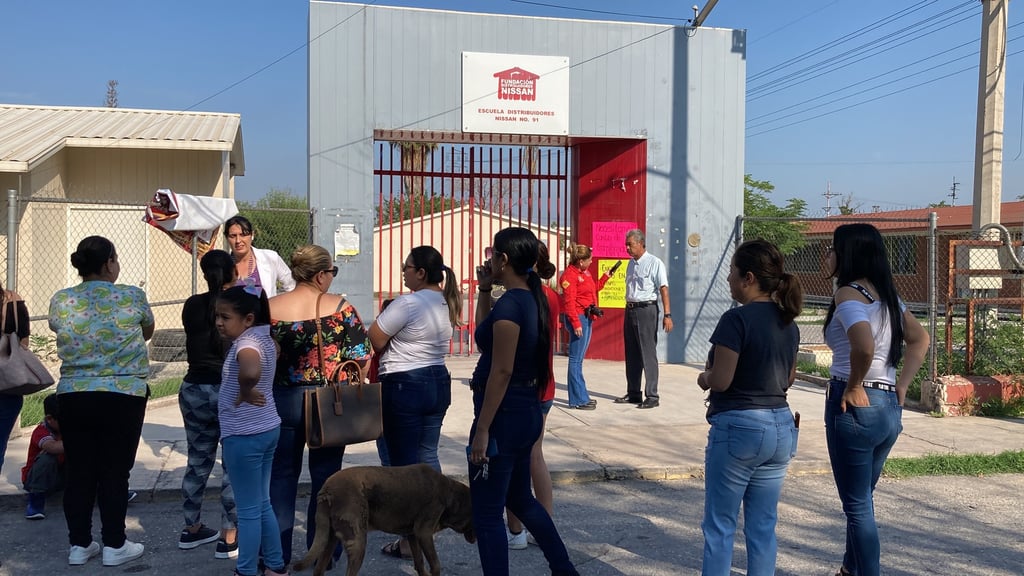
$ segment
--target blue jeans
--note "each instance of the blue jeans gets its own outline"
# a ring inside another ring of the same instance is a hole
[[[256,575],[258,570],[258,561],[261,554],[266,567],[281,573],[286,563],[283,559],[277,521],[270,501],[270,480],[272,463],[279,436],[279,429],[276,428],[259,434],[230,436],[222,439],[224,463],[231,475],[237,509],[237,536],[238,548],[237,573],[243,575]]]
[[[796,454],[798,434],[790,408],[732,410],[712,415],[705,460],[705,507],[702,528],[705,539],[702,574],[706,576],[728,576],[731,570],[734,538],[741,501],[744,509],[744,530],[747,552],[747,575],[752,576],[771,575],[775,573],[777,546],[775,531],[778,501],[790,459]]]
[[[291,556],[298,480],[301,472],[305,438],[303,399],[303,391],[313,387],[273,387],[274,399],[281,420],[280,437],[274,456],[270,484],[270,497],[280,531],[281,548],[285,565],[291,563]],[[306,518],[307,550],[315,537],[316,497],[323,485],[330,476],[341,469],[344,448],[309,449],[308,467],[311,480],[311,489]],[[341,551],[340,546],[335,552],[336,559]]]
[[[2,467],[4,460],[8,441],[12,432],[13,428],[18,421],[23,404],[23,395],[16,395],[0,394],[0,467]]]
[[[489,457],[486,467],[469,463],[469,474],[474,526],[476,530],[478,549],[484,576],[509,576],[508,549],[503,512],[506,505],[537,540],[554,574],[576,575],[565,547],[548,513],[535,498],[531,489],[530,467],[531,451],[541,432],[542,417],[537,387],[514,387],[510,386],[493,420],[489,433],[497,448],[497,454]],[[473,391],[474,413],[478,416],[485,392],[481,389]],[[475,419],[470,434],[470,443],[475,435],[477,423]]]
[[[569,333],[567,386],[568,392],[568,402],[570,406],[586,405],[590,400],[583,374],[583,360],[590,343],[592,334],[592,322],[584,313],[578,316],[582,329],[582,336],[576,336],[573,327],[566,316],[564,324],[567,328]]]
[[[386,452],[390,466],[401,466],[419,463],[427,463],[440,473],[441,469],[437,454],[442,422],[451,401],[451,376],[445,365],[436,365],[408,371],[381,375],[383,428],[386,445]]]
[[[880,572],[880,541],[874,516],[873,493],[886,459],[902,429],[902,408],[898,404],[896,393],[868,388],[864,389],[871,405],[866,407],[855,407],[848,405],[845,413],[841,412],[840,403],[845,387],[845,382],[831,380],[827,390],[825,412],[826,439],[835,482],[847,521],[846,544],[843,566],[856,576],[877,576]]]

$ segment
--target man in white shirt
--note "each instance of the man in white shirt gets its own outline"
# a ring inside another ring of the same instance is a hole
[[[627,253],[631,256],[626,272],[626,305],[624,325],[624,334],[627,392],[625,396],[615,399],[616,404],[637,404],[639,408],[646,409],[659,407],[658,383],[659,371],[656,353],[659,314],[658,303],[659,296],[663,306],[662,326],[666,333],[671,332],[673,325],[671,316],[666,267],[660,259],[645,250],[645,234],[637,228],[627,232],[625,243]],[[646,384],[642,395],[640,385],[641,375],[646,376]]]

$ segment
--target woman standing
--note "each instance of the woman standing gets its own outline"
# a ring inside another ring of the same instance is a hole
[[[451,376],[445,365],[445,356],[449,350],[454,327],[460,324],[462,297],[452,269],[444,265],[441,254],[431,246],[420,246],[412,249],[402,266],[404,285],[413,292],[398,297],[379,315],[369,329],[369,336],[375,350],[380,356],[379,374],[382,387],[383,430],[390,466],[401,466],[419,463],[427,463],[440,473],[441,469],[437,453],[443,419],[451,402]],[[408,544],[403,539],[385,546],[382,552],[395,556],[401,556],[403,544],[408,554]]]
[[[479,555],[485,576],[508,576],[508,546],[502,514],[506,504],[534,536],[548,560],[553,576],[574,576],[578,574],[548,513],[534,497],[530,488],[530,459],[533,446],[540,436],[542,421],[538,387],[547,382],[549,369],[547,358],[550,350],[549,309],[538,274],[533,268],[538,259],[539,243],[533,233],[523,228],[506,228],[495,234],[492,256],[477,272],[480,292],[484,295],[477,303],[475,338],[481,355],[471,380],[475,417],[470,433],[469,472],[474,524],[477,532]],[[492,300],[488,296],[493,283],[503,284],[505,292],[492,308]]]
[[[846,549],[839,575],[874,576],[880,573],[880,542],[874,515],[873,492],[889,452],[902,429],[902,409],[908,386],[923,363],[930,337],[913,315],[908,312],[897,293],[882,238],[878,230],[869,224],[856,223],[839,226],[835,231],[825,261],[825,270],[838,286],[826,317],[824,337],[833,354],[830,382],[826,391],[825,421],[827,442],[834,478],[847,520]],[[897,379],[895,367],[902,359],[903,367]]]
[[[5,334],[11,334],[12,347],[15,340],[24,348],[28,350],[30,330],[30,323],[28,310],[24,302],[18,294],[9,290],[5,290],[0,284],[0,311],[2,311],[0,326]],[[19,394],[6,394],[0,393],[0,448],[0,468],[3,464],[8,442],[14,426],[18,421],[23,404],[23,396]]]
[[[540,393],[542,420],[540,435],[531,450],[530,471],[531,482],[535,496],[551,517],[553,513],[553,491],[551,477],[543,452],[543,442],[548,414],[552,408],[556,385],[553,373],[553,351],[559,328],[558,316],[556,312],[559,308],[559,294],[550,287],[547,282],[554,277],[556,270],[555,266],[550,260],[548,248],[544,243],[540,243],[538,249],[537,273],[544,282],[542,286],[549,308],[549,329],[551,345],[548,352],[548,378]],[[521,550],[527,547],[530,537],[519,520],[512,511],[506,510],[508,529],[508,544],[510,549]]]
[[[291,271],[277,252],[267,249],[259,249],[252,246],[254,231],[252,223],[246,218],[239,215],[231,218],[224,223],[224,234],[236,263],[236,274],[239,284],[249,281],[256,286],[262,288],[270,299],[280,292],[289,292],[296,286]]]
[[[271,499],[280,530],[285,565],[290,563],[298,480],[301,472],[305,439],[303,400],[304,390],[321,385],[324,379],[332,377],[346,360],[368,363],[371,353],[370,341],[355,309],[343,296],[327,293],[338,272],[329,252],[320,246],[306,245],[297,249],[291,257],[292,273],[297,282],[295,289],[270,300],[271,334],[280,347],[274,382],[273,395],[281,421],[280,439],[274,456],[270,489]],[[341,469],[344,447],[309,449],[308,465],[312,494],[317,494],[329,476]],[[306,519],[307,548],[315,537],[316,498],[309,498]],[[321,373],[318,351],[318,333],[322,334],[325,374]]]
[[[68,487],[64,491],[64,509],[70,540],[69,565],[81,565],[100,552],[100,545],[91,539],[93,507],[98,501],[102,526],[102,561],[104,566],[119,566],[144,554],[144,545],[125,539],[128,482],[141,434],[148,393],[146,381],[149,372],[146,342],[154,333],[154,319],[144,292],[137,287],[117,284],[120,267],[114,245],[104,237],[90,236],[80,242],[70,259],[83,281],[76,286],[58,291],[50,301],[49,326],[56,335],[57,351],[61,364],[57,393],[59,398]]]
[[[588,246],[580,244],[571,244],[567,251],[570,259],[569,266],[563,274],[560,283],[562,290],[562,309],[569,332],[569,355],[567,381],[569,409],[594,410],[596,406],[596,400],[590,399],[583,373],[583,360],[590,343],[594,317],[591,307],[597,307],[597,293],[602,289],[611,275],[604,273],[596,283],[588,270],[592,260],[592,251]]]
[[[263,290],[254,286],[235,286],[219,294],[216,303],[216,327],[220,334],[232,344],[225,357],[218,402],[224,462],[234,478],[238,507],[238,561],[233,576],[287,576],[286,563],[282,557],[278,527],[270,499],[270,484],[271,466],[280,433],[280,421],[273,400],[272,385],[277,357],[276,345],[269,332],[269,305]],[[259,568],[260,558],[265,563],[266,569]]]
[[[188,460],[182,483],[183,507],[185,526],[179,537],[178,548],[188,550],[217,540],[215,558],[225,559],[237,557],[236,527],[237,519],[234,496],[228,476],[222,467],[220,496],[222,509],[221,520],[222,533],[200,523],[203,499],[208,479],[215,464],[220,436],[220,424],[218,414],[218,399],[226,350],[225,341],[218,332],[214,323],[217,297],[225,290],[233,286],[236,280],[236,265],[230,254],[221,250],[211,250],[200,259],[200,266],[208,286],[208,292],[191,296],[186,301],[182,310],[182,322],[185,333],[188,370],[180,387],[178,399],[187,439]]]
[[[711,338],[712,346],[708,369],[698,376],[698,386],[711,392],[707,416],[710,426],[705,462],[705,507],[702,528],[705,539],[702,574],[706,576],[728,576],[731,572],[734,536],[741,501],[744,509],[744,530],[747,552],[747,575],[769,576],[775,573],[777,504],[790,459],[796,453],[798,428],[787,402],[787,390],[793,382],[800,335],[794,320],[801,312],[803,295],[798,279],[783,271],[783,257],[774,245],[761,239],[742,243],[733,256],[727,280],[732,298],[742,305],[723,314]]]

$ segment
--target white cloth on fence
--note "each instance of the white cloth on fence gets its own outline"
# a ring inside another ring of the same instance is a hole
[[[237,205],[233,199],[218,198],[178,194],[168,189],[159,189],[147,206],[143,221],[167,234],[173,242],[187,252],[191,253],[194,241],[199,256],[204,255],[212,246],[216,235],[221,225],[230,218],[238,214]]]

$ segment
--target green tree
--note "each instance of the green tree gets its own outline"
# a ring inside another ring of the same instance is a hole
[[[944,200],[941,201],[937,203],[931,203],[927,206],[930,208],[945,207],[949,207],[950,205]]]
[[[853,192],[841,197],[838,209],[841,215],[851,215],[859,212],[862,205],[862,202],[854,202]]]
[[[790,198],[784,206],[776,206],[769,197],[776,187],[768,181],[756,181],[747,173],[744,178],[744,213],[743,236],[745,240],[761,238],[773,242],[783,254],[791,254],[803,247],[807,243],[804,233],[809,223],[801,220],[806,216],[806,201],[796,198]],[[779,218],[788,220],[758,220],[761,218]]]
[[[275,250],[287,261],[297,247],[311,242],[310,212],[307,199],[294,194],[291,189],[272,188],[266,195],[255,202],[237,201],[239,212],[253,223],[256,247]]]

